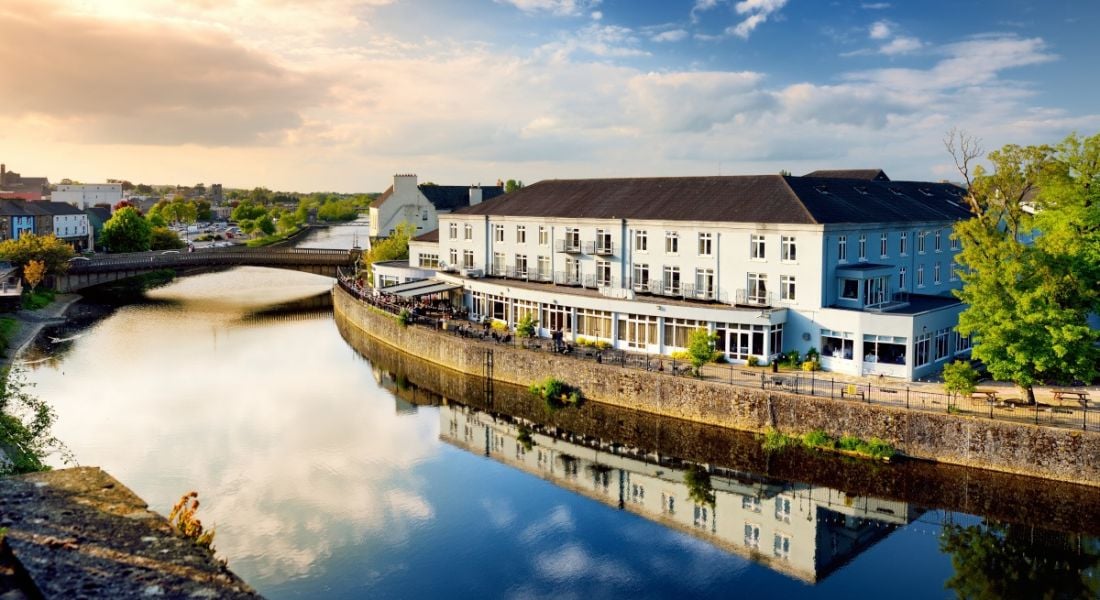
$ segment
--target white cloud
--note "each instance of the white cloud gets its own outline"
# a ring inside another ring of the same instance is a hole
[[[889,38],[892,33],[891,22],[883,20],[873,23],[869,29],[869,37],[872,39],[879,40]]]
[[[736,3],[735,10],[738,15],[750,15],[732,28],[727,29],[727,32],[746,39],[756,27],[767,21],[769,16],[778,11],[786,5],[787,0],[743,0]]]
[[[650,40],[658,43],[669,42],[675,42],[680,41],[687,37],[688,32],[682,29],[673,29],[653,34],[650,38]]]
[[[603,16],[603,15],[602,11],[594,11],[590,14],[590,18],[595,21],[597,21],[602,20]]]
[[[902,36],[898,36],[882,46],[878,50],[879,53],[890,56],[910,53],[922,48],[923,44],[920,40],[914,37]]]
[[[599,5],[602,0],[495,0],[498,2],[510,4],[523,11],[531,13],[538,12],[546,12],[561,16],[576,16],[584,13]]]
[[[886,9],[891,7],[891,3],[881,2],[875,3],[862,3],[861,8],[868,10],[881,10]]]

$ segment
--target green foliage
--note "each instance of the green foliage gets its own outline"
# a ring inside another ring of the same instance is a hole
[[[192,223],[196,221],[198,213],[197,208],[194,202],[188,201],[180,197],[173,198],[173,200],[162,205],[158,203],[160,207],[159,215],[170,222],[180,224]]]
[[[836,440],[821,430],[814,430],[804,435],[802,439],[804,445],[809,448],[824,449],[831,449],[836,447]]]
[[[702,366],[714,359],[717,338],[717,334],[701,328],[693,331],[689,335],[687,352],[694,372],[697,376]]]
[[[194,203],[196,210],[196,219],[199,221],[212,221],[212,216],[211,203],[206,200],[199,200]]]
[[[542,381],[531,384],[529,391],[533,394],[544,399],[551,408],[559,408],[566,405],[578,405],[584,400],[580,390],[555,377],[548,377]]]
[[[317,212],[317,218],[326,221],[352,221],[358,217],[359,210],[355,201],[351,199],[329,199],[319,206]]]
[[[246,200],[237,205],[231,213],[231,220],[238,222],[239,225],[244,221],[249,221],[254,220],[266,214],[267,212],[266,208],[251,201]],[[243,225],[240,226],[244,229]]]
[[[533,338],[536,334],[537,321],[534,317],[534,313],[528,312],[523,315],[518,322],[516,328],[516,335],[521,338]]]
[[[960,274],[964,284],[957,296],[968,305],[960,316],[958,329],[963,335],[974,335],[973,357],[981,359],[995,378],[1015,382],[1034,401],[1033,385],[1045,381],[1064,383],[1095,380],[1100,362],[1100,331],[1088,327],[1087,315],[1100,311],[1100,206],[1100,134],[1084,139],[1073,134],[1058,146],[1007,146],[988,155],[993,172],[977,169],[967,198],[974,216],[956,225],[954,235],[963,245],[957,261],[964,267]]]
[[[961,360],[956,360],[944,366],[943,372],[944,388],[948,393],[955,394],[962,396],[968,396],[972,394],[976,388],[976,383],[978,378],[978,374],[972,366],[969,361]]]
[[[407,222],[402,222],[397,225],[393,234],[389,237],[372,243],[370,249],[363,257],[363,261],[366,265],[369,280],[373,280],[373,263],[378,262],[408,258],[408,245],[415,228]]]
[[[801,358],[800,353],[796,350],[791,350],[784,355],[784,361],[788,366],[793,367],[798,367],[801,363]]]
[[[0,243],[0,257],[18,267],[23,267],[32,260],[40,261],[45,264],[47,274],[64,272],[68,267],[68,260],[74,256],[72,246],[52,234],[44,236],[39,236],[32,233],[25,233],[17,240],[6,240]]]
[[[1082,535],[1039,529],[1033,524],[1024,525],[985,521],[975,525],[944,524],[939,550],[951,556],[953,574],[944,585],[959,598],[988,599],[1020,598],[1099,598],[1100,591],[1100,544],[1082,542]]]
[[[522,180],[508,179],[504,186],[504,192],[509,193],[523,188],[524,184]]]
[[[181,249],[187,245],[173,231],[165,227],[155,227],[151,230],[150,243],[150,250],[158,250]]]
[[[138,252],[150,250],[152,234],[152,227],[141,215],[137,210],[131,207],[124,207],[116,212],[104,225],[101,237],[102,243],[109,248],[111,252]]]
[[[866,441],[852,435],[844,435],[838,440],[821,430],[814,430],[802,436],[802,443],[806,448],[830,451],[839,450],[875,459],[889,459],[895,456],[898,452],[888,443],[876,437]]]
[[[0,373],[0,449],[6,460],[0,461],[0,474],[23,473],[48,470],[45,459],[51,453],[58,451],[67,462],[68,453],[63,444],[52,435],[50,431],[56,419],[56,415],[50,406],[27,391],[28,386],[22,371],[15,369],[6,369]]]
[[[688,490],[689,498],[696,504],[714,506],[716,501],[716,496],[711,483],[711,478],[709,472],[702,467],[697,465],[693,465],[684,472],[684,480]]]
[[[753,367],[757,367],[760,363],[760,359],[756,356],[749,356],[747,360],[748,366]]]
[[[54,291],[46,288],[41,290],[33,290],[25,292],[22,297],[22,305],[24,309],[31,310],[37,310],[45,307],[52,303],[55,297]]]
[[[403,327],[407,327],[412,321],[412,316],[409,310],[403,308],[398,316],[398,323]]]
[[[10,343],[11,338],[19,327],[19,323],[15,318],[9,317],[0,317],[0,356],[6,356]]]
[[[795,445],[799,443],[799,439],[795,437],[784,434],[775,429],[770,428],[765,433],[762,445],[765,451],[770,452],[776,452]]]

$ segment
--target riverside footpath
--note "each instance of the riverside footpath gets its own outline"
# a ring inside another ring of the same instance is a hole
[[[941,394],[875,382],[857,384],[818,380],[815,375],[781,374],[773,379],[770,374],[735,367],[715,378],[686,376],[673,365],[632,365],[605,357],[595,360],[461,335],[438,328],[435,322],[403,326],[394,313],[361,296],[349,282],[342,280],[333,288],[334,316],[380,342],[449,369],[525,387],[548,376],[558,378],[580,389],[589,400],[670,417],[756,433],[775,431],[794,436],[820,430],[835,438],[850,435],[864,439],[881,438],[909,457],[1100,487],[1100,432],[1090,425],[1091,407],[1073,416],[1073,423],[1046,423],[1042,417],[1061,413],[1032,414],[996,407],[969,414]],[[880,396],[897,400],[878,401]]]
[[[0,477],[0,599],[93,598],[260,598],[256,592],[216,558],[212,550],[194,543],[177,532],[165,517],[148,509],[147,503],[107,473],[95,467],[75,467],[17,476]],[[11,313],[17,324],[9,337],[7,349],[0,361],[2,367],[18,365],[20,355],[46,327],[64,323],[67,311],[82,297],[64,293],[43,309]]]

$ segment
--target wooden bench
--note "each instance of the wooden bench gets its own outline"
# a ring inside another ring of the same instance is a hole
[[[865,400],[865,391],[854,384],[849,384],[841,389],[841,398],[850,397],[857,397],[861,400]]]
[[[1054,400],[1060,403],[1066,399],[1075,400],[1080,406],[1087,406],[1089,398],[1089,392],[1076,390],[1054,390],[1052,394]]]

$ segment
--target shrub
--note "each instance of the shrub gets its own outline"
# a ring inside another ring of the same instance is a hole
[[[599,340],[594,343],[595,347],[601,350],[611,349],[612,345],[610,342],[603,340]]]
[[[578,336],[575,340],[576,345],[581,346],[588,346],[590,342],[589,341],[588,339],[582,336]]]
[[[756,367],[760,365],[760,359],[756,356],[749,356],[747,360],[748,366],[752,367]]]
[[[700,368],[707,363],[714,359],[717,334],[710,332],[705,329],[700,328],[692,331],[689,337],[687,350],[694,372],[698,375]]]
[[[200,520],[195,516],[199,506],[198,495],[195,490],[183,495],[177,504],[172,509],[168,518],[170,525],[178,532],[198,545],[212,549],[212,544],[215,533],[213,529],[205,530]]]
[[[817,449],[832,449],[836,447],[837,441],[822,430],[813,430],[803,436],[803,442],[805,446]]]
[[[406,309],[402,309],[398,316],[398,323],[403,327],[407,327],[412,321],[412,316],[410,312]]]
[[[51,303],[54,299],[55,295],[52,290],[46,288],[36,291],[29,291],[25,292],[22,298],[23,308],[29,310],[35,310],[43,308]]]
[[[491,329],[500,332],[507,332],[509,329],[507,322],[494,320],[491,323]]]
[[[675,360],[682,360],[686,361],[690,360],[690,355],[688,351],[684,350],[678,350],[671,353],[670,357]]]
[[[534,319],[533,313],[525,313],[518,322],[516,328],[516,336],[523,338],[531,338],[536,336],[536,330],[537,320]]]
[[[948,393],[963,396],[968,396],[972,394],[976,388],[976,382],[978,378],[978,374],[969,361],[964,361],[956,360],[944,366],[943,372],[944,388]]]
[[[796,350],[792,350],[785,354],[785,360],[786,364],[792,367],[798,367],[801,361],[799,352]]]
[[[814,347],[810,347],[807,351],[805,355],[805,359],[809,361],[810,360],[816,360],[820,357],[818,350]]]
[[[778,451],[793,445],[797,442],[797,438],[784,434],[775,429],[770,429],[766,431],[762,445],[765,451],[772,452]]]
[[[567,404],[578,405],[582,402],[583,397],[579,389],[569,385],[561,380],[553,377],[549,377],[539,382],[535,383],[529,386],[529,391],[547,401],[548,405],[552,408],[559,408]]]
[[[719,364],[728,364],[729,362],[725,354],[719,351],[714,354],[713,362]]]
[[[807,360],[801,363],[801,370],[808,372],[815,371],[819,370],[819,364],[817,360]]]

